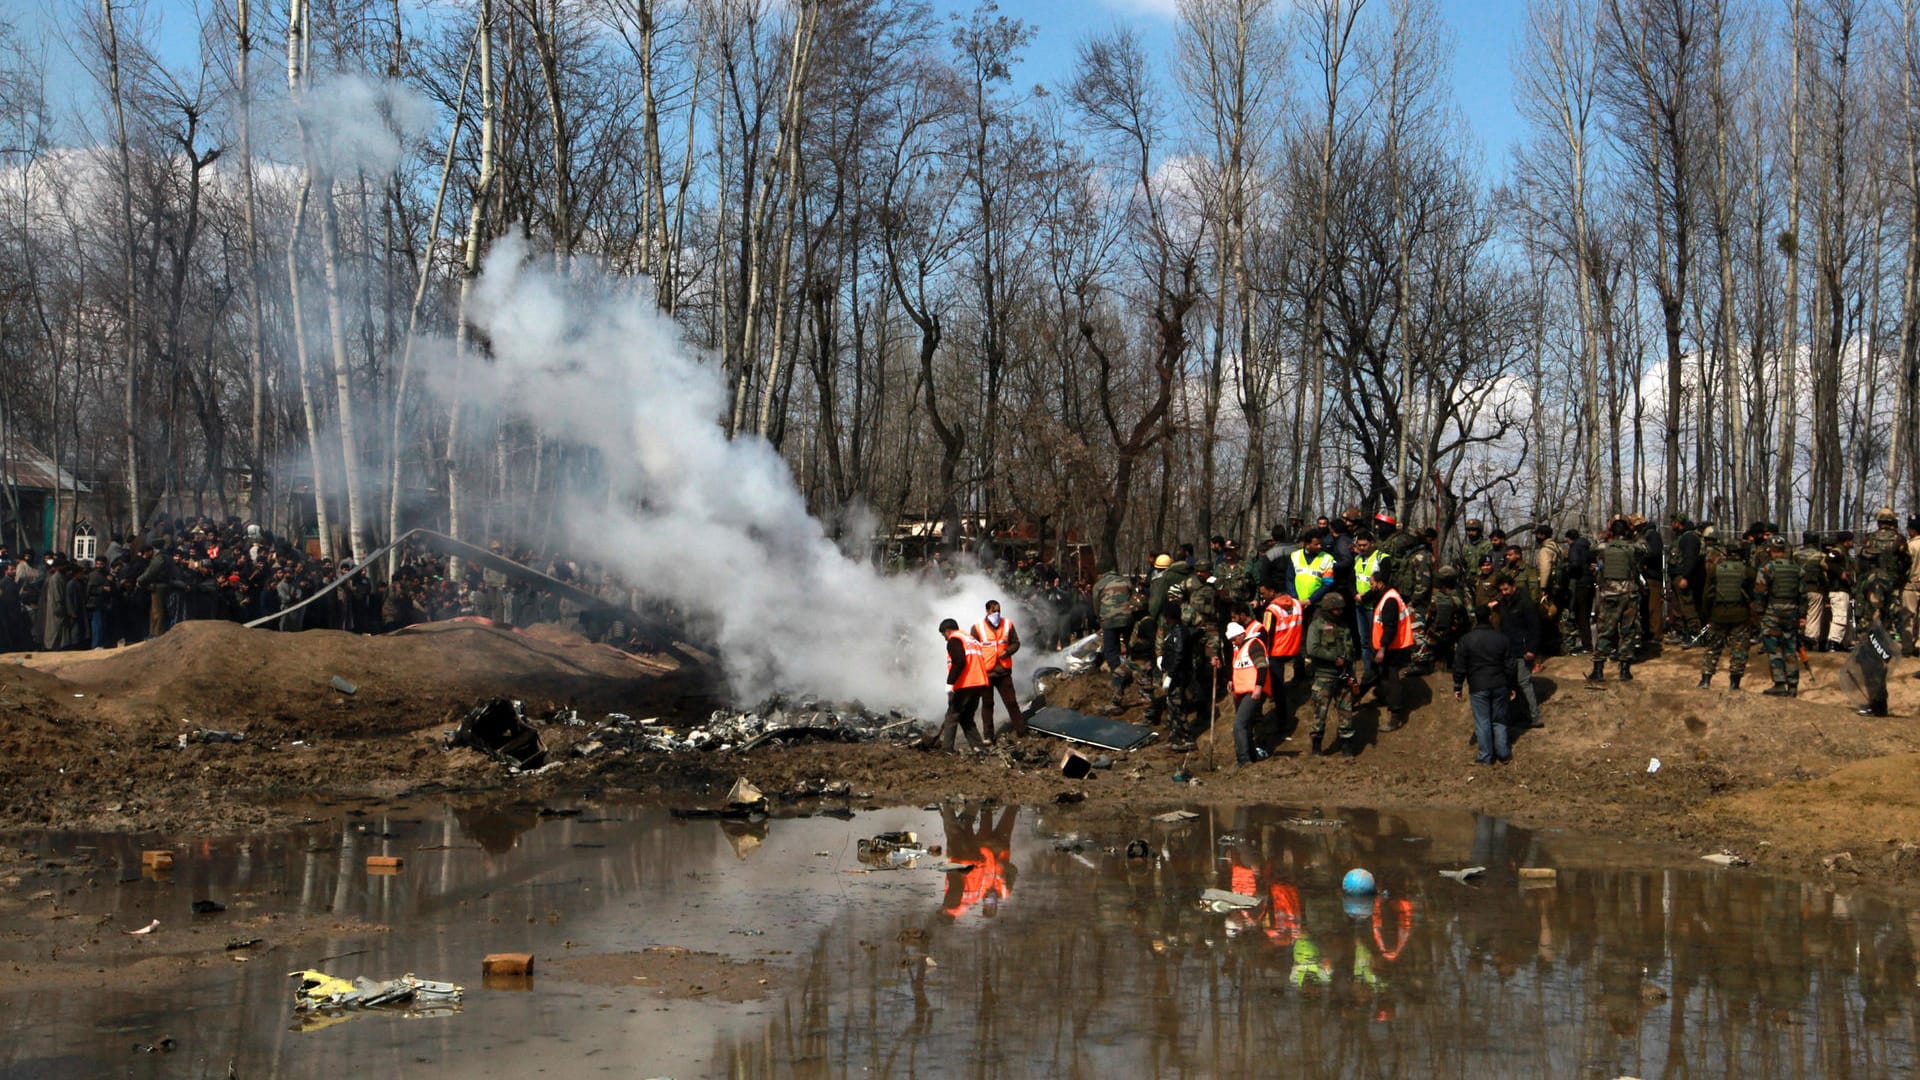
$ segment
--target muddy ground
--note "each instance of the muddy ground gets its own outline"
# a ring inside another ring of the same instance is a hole
[[[1839,656],[1815,656],[1800,699],[1764,698],[1764,666],[1750,673],[1747,691],[1696,690],[1698,653],[1676,651],[1635,668],[1635,681],[1588,688],[1581,659],[1551,659],[1537,679],[1546,725],[1518,738],[1510,767],[1473,766],[1466,712],[1443,675],[1424,681],[1408,726],[1376,735],[1379,711],[1366,705],[1357,718],[1367,749],[1355,759],[1301,755],[1302,735],[1280,743],[1273,759],[1235,771],[1229,737],[1186,756],[1155,745],[1073,782],[1053,768],[1062,744],[1041,737],[1009,741],[984,755],[959,757],[880,743],[575,759],[539,777],[511,778],[475,751],[444,749],[441,735],[467,705],[495,693],[523,698],[532,713],[563,703],[594,717],[613,710],[681,725],[696,722],[720,703],[713,672],[699,655],[632,657],[553,628],[515,631],[471,624],[436,624],[376,639],[324,631],[285,635],[218,623],[190,623],[146,644],[103,653],[0,656],[0,828],[63,828],[151,833],[228,833],[272,827],[307,815],[314,799],[436,797],[478,802],[600,795],[679,806],[714,802],[743,774],[776,798],[818,781],[846,781],[855,807],[989,796],[1011,804],[1069,801],[1088,829],[1123,830],[1171,806],[1198,802],[1480,810],[1539,825],[1738,854],[1761,868],[1920,895],[1919,685],[1906,661],[1893,673],[1892,719],[1859,718],[1838,682]],[[1071,679],[1055,689],[1052,703],[1098,710],[1110,695],[1104,678]],[[243,743],[191,742],[201,729],[245,732]],[[553,728],[548,744],[563,754],[579,733]],[[328,686],[336,674],[356,685],[351,696]],[[1139,719],[1139,703],[1130,701],[1121,718]]]

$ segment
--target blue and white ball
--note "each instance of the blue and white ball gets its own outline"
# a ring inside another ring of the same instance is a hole
[[[1347,872],[1342,881],[1342,891],[1348,895],[1361,896],[1370,896],[1376,892],[1376,884],[1373,876],[1367,869],[1355,868]]]

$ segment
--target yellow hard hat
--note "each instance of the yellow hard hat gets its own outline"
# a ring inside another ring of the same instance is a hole
[[[1163,570],[1170,568],[1172,561],[1170,555],[1164,553],[1157,556],[1154,561],[1154,568]]]

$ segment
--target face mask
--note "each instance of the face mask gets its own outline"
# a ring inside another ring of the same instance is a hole
[[[1002,615],[998,612],[987,615],[987,622],[996,629],[1000,627],[1002,623]]]

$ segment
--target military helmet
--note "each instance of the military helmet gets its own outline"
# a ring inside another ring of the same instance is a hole
[[[1877,523],[1893,524],[1897,522],[1897,516],[1894,510],[1889,507],[1882,507],[1875,513],[1875,519]]]
[[[1343,593],[1331,592],[1321,601],[1322,607],[1331,612],[1343,611],[1346,606],[1346,598]]]

